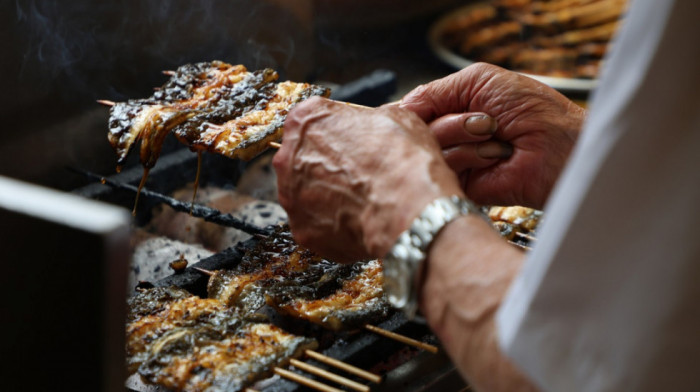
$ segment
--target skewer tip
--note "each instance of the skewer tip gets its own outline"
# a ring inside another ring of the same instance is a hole
[[[527,234],[521,232],[517,232],[516,230],[515,235],[533,242],[537,241],[537,238]]]
[[[278,149],[282,147],[282,144],[280,143],[271,141],[271,142],[268,143],[269,146],[273,148]]]
[[[103,105],[108,106],[114,106],[116,103],[114,101],[108,100],[103,100],[99,99],[101,100],[97,100],[97,102]]]
[[[405,344],[430,352],[434,354],[438,353],[438,347],[431,344],[425,343],[409,337],[390,331],[384,329],[370,324],[366,324],[365,328],[370,331]]]
[[[290,359],[291,365],[300,370],[326,379],[347,387],[359,392],[369,392],[370,388],[367,386],[354,381],[326,370],[301,361],[294,358]]]
[[[170,70],[164,70],[161,72],[165,75],[172,76],[176,75],[176,71]]]
[[[215,272],[210,270],[202,269],[204,268],[195,267],[193,266],[192,268],[200,272],[210,276],[213,276],[217,273]]]
[[[282,377],[313,389],[323,392],[344,392],[339,389],[311,379],[285,369],[278,367],[273,368],[274,373]]]
[[[532,247],[527,246],[514,241],[510,241],[509,239],[508,243],[526,251],[531,251],[532,249]]]
[[[305,350],[305,355],[310,358],[314,359],[327,365],[329,365],[369,381],[376,383],[381,383],[382,377],[378,375],[341,361],[316,352],[312,350]]]

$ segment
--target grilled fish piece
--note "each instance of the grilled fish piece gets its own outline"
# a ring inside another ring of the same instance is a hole
[[[196,133],[186,129],[182,133],[179,128],[175,135],[185,144],[196,150],[203,150],[220,154],[232,158],[247,160],[251,159],[267,148],[269,142],[281,139],[284,120],[288,112],[295,104],[315,95],[323,96],[327,95],[325,89],[304,83],[287,82],[277,83],[274,89],[265,90],[266,96],[258,102],[253,110],[247,110],[239,116],[220,125],[213,124],[209,122],[203,123],[198,127]]]
[[[172,303],[178,300],[192,297],[192,294],[185,290],[178,287],[159,287],[140,291],[137,295],[128,298],[127,303],[128,307],[127,320],[134,321],[143,317],[156,314],[162,312]]]
[[[174,76],[158,91],[151,97],[144,99],[131,100],[115,104],[110,111],[108,140],[118,154],[118,164],[123,164],[129,152],[137,141],[141,140],[141,163],[147,167],[152,167],[157,159],[165,136],[176,126],[195,114],[197,110],[204,110],[218,100],[226,88],[251,76],[243,66],[233,66],[216,61],[208,63],[181,66]]]
[[[139,374],[148,381],[176,391],[239,391],[258,380],[271,375],[275,366],[286,366],[290,359],[300,357],[306,349],[314,349],[318,346],[315,340],[290,334],[273,325],[260,323],[250,323],[242,326],[235,332],[219,336],[218,331],[208,327],[190,328],[182,328],[154,342],[151,356],[139,369]]]
[[[514,226],[518,231],[527,233],[535,230],[544,212],[527,207],[517,206],[510,206],[508,207],[496,206],[489,208],[488,215],[491,220],[495,222],[500,221],[508,223]]]
[[[284,366],[291,358],[300,356],[304,350],[316,348],[318,344],[314,339],[292,335],[272,325],[248,321],[244,315],[214,299],[204,299],[194,296],[183,290],[171,287],[145,290],[139,293],[130,302],[129,322],[127,326],[127,363],[130,373],[138,372],[146,381],[166,387],[175,391],[236,391],[271,373],[274,366]]]
[[[378,261],[356,263],[352,265],[342,265],[322,258],[297,244],[286,227],[282,227],[247,252],[236,269],[217,271],[210,279],[208,285],[208,296],[246,313],[253,312],[265,304],[269,304],[284,314],[307,320],[333,330],[352,329],[386,316],[390,308],[383,295],[381,265]]]
[[[175,288],[165,292],[155,288],[136,295],[136,300],[129,302],[132,307],[129,313],[130,317],[126,330],[127,338],[126,352],[128,369],[132,373],[136,371],[140,365],[152,355],[152,349],[155,342],[178,331],[183,328],[206,328],[211,333],[217,333],[220,337],[226,334],[235,332],[245,321],[234,309],[225,306],[218,301],[210,299],[203,299],[193,295],[180,298],[182,294]]]
[[[350,275],[352,267],[325,260],[308,250],[297,245],[288,231],[279,230],[275,233],[244,254],[241,262],[234,270],[218,270],[208,283],[208,296],[219,300],[229,306],[237,308],[246,313],[251,313],[266,304],[268,296],[273,295],[284,287],[293,287],[301,291],[321,292],[330,295],[338,286],[336,280]]]
[[[165,84],[149,98],[117,103],[111,108],[108,138],[118,157],[118,164],[122,165],[135,143],[141,141],[140,162],[147,168],[153,167],[157,161],[165,137],[174,129],[178,139],[195,150],[205,150],[230,157],[250,159],[265,148],[266,143],[280,138],[282,125],[289,109],[296,103],[313,95],[328,95],[330,90],[308,84],[291,82],[275,83],[279,75],[272,69],[250,72],[242,65],[232,65],[218,61],[181,66]],[[233,123],[226,123],[244,117]]]
[[[331,330],[356,329],[387,316],[390,309],[387,302],[383,296],[383,277],[381,261],[377,260],[366,262],[355,263],[350,277],[342,282],[340,288],[325,295],[317,290],[301,290],[297,287],[284,287],[275,291],[268,298],[268,304],[277,309],[280,313],[307,320]]]
[[[140,161],[146,167],[153,167],[160,153],[164,139],[173,127],[182,122],[193,114],[189,111],[183,110],[160,103],[153,103],[147,100],[128,100],[130,101],[117,103],[110,109],[110,114],[108,140],[117,154],[118,160],[118,165],[123,165],[130,151],[137,142],[141,141]]]

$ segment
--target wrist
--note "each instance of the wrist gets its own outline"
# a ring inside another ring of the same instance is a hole
[[[465,215],[481,215],[479,209],[469,200],[456,196],[438,198],[427,205],[411,223],[408,229],[401,233],[394,244],[384,257],[384,285],[388,300],[395,307],[403,310],[410,319],[414,316],[418,305],[418,296],[422,273],[430,247],[433,241],[444,227],[454,220]]]

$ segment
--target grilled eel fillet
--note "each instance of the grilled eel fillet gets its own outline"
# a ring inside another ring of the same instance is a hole
[[[177,288],[155,288],[141,292],[130,300],[127,329],[127,362],[130,373],[137,372],[147,381],[177,391],[237,391],[270,374],[275,366],[284,366],[290,358],[301,356],[305,349],[313,349],[318,345],[314,339],[292,335],[273,325],[248,321],[234,310],[213,299],[202,299]]]
[[[329,295],[317,295],[313,292],[305,293],[297,289],[288,290],[268,297],[268,303],[277,309],[280,313],[307,320],[333,330],[337,330],[358,328],[367,323],[379,318],[380,314],[385,316],[388,309],[386,301],[383,296],[383,277],[381,260],[373,260],[365,263],[357,263],[351,277],[343,281],[340,288]]]
[[[267,304],[284,314],[309,321],[335,331],[359,328],[366,323],[375,321],[388,315],[389,307],[382,290],[383,276],[380,261],[360,262],[350,265],[342,265],[324,259],[295,243],[287,227],[280,227],[274,233],[246,252],[241,262],[234,270],[219,270],[210,279],[208,285],[208,297],[217,299],[230,306],[249,313]]]
[[[508,207],[498,206],[489,207],[488,216],[492,222],[493,227],[505,238],[512,241],[518,233],[526,234],[530,236],[534,235],[538,225],[543,217],[542,211],[520,206],[510,206]]]
[[[214,152],[231,158],[250,159],[265,149],[268,142],[281,139],[283,123],[287,113],[296,103],[315,95],[328,96],[329,89],[304,83],[286,82],[277,83],[278,74],[270,69],[250,72],[242,65],[232,65],[218,61],[182,65],[169,80],[149,98],[116,103],[111,109],[110,114],[108,139],[118,156],[118,165],[123,165],[130,151],[136,143],[140,141],[140,161],[147,168],[153,167],[158,159],[165,137],[172,131],[179,140],[194,150]]]

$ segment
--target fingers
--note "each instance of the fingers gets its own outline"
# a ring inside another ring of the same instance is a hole
[[[458,114],[451,114],[440,117],[428,125],[435,136],[440,146],[444,148],[465,143],[484,141],[490,138],[495,132],[497,127],[495,119],[484,113],[462,113]]]
[[[508,143],[494,140],[490,140],[496,130],[497,126],[495,119],[484,113],[461,113],[459,114],[451,114],[440,117],[432,122],[429,126],[443,150],[443,157],[453,171],[458,173],[475,168],[483,168],[493,165],[499,160],[508,158],[512,155],[513,147]]]
[[[481,88],[497,75],[506,74],[510,72],[494,65],[483,63],[477,63],[446,77],[418,87],[403,97],[399,106],[414,112],[426,122],[430,122],[437,118],[450,113],[459,113],[470,110],[470,105],[475,95],[479,92]]]
[[[457,146],[451,147],[443,150],[443,156],[449,167],[458,174],[470,169],[483,168],[496,164],[499,160],[507,159],[513,154],[513,148],[510,144],[498,141],[485,141],[487,142],[461,144]]]

